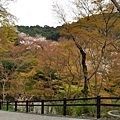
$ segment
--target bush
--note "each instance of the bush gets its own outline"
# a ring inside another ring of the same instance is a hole
[[[94,117],[96,114],[96,107],[94,106],[67,106],[66,114],[69,116],[87,116]],[[55,106],[55,108],[56,114],[61,115],[63,115],[63,107],[59,106]],[[79,101],[74,104],[86,104],[88,103],[83,101]],[[72,104],[70,103],[66,102],[68,103],[66,104]]]
[[[8,111],[14,111],[14,107],[10,105],[8,107]],[[7,110],[6,106],[4,104],[2,107],[2,110]]]

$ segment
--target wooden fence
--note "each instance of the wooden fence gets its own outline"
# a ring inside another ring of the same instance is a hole
[[[6,111],[7,110],[9,109],[9,105],[13,105],[14,107],[14,111],[17,111],[18,110],[18,106],[24,106],[25,108],[26,113],[30,112],[29,111],[29,107],[32,106],[41,106],[41,114],[44,114],[44,110],[45,106],[62,106],[63,110],[63,115],[66,116],[67,114],[66,115],[67,110],[67,106],[95,106],[96,108],[96,117],[99,118],[101,117],[101,108],[102,106],[106,107],[104,106],[109,106],[120,107],[120,104],[109,103],[111,104],[104,103],[101,101],[108,100],[116,100],[116,101],[120,100],[120,97],[102,97],[99,96],[91,98],[87,98],[71,99],[67,99],[65,98],[61,100],[48,100],[32,101],[27,101],[29,100],[23,101],[9,101],[2,103],[4,102],[0,102],[0,111],[2,108],[3,103],[6,107]],[[77,103],[77,101],[84,101],[84,104]],[[94,102],[92,103],[86,102],[89,100],[94,100]],[[29,104],[31,103],[35,103],[37,102],[42,103],[38,105],[36,104]],[[20,104],[18,103],[22,102],[25,104]],[[56,105],[55,102],[59,102],[59,104],[57,103]],[[68,102],[71,101],[73,102]],[[45,104],[48,103],[50,104]],[[54,105],[53,103],[54,101]]]

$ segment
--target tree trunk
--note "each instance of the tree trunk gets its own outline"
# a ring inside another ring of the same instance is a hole
[[[84,77],[84,87],[82,91],[83,94],[86,99],[88,95],[88,74],[86,62],[86,54],[82,47],[82,46],[75,42],[77,47],[79,50],[82,56],[82,65]]]
[[[77,43],[75,38],[71,33],[67,27],[64,28],[68,31],[68,32],[73,40],[76,46],[79,50],[81,54],[82,58],[82,65],[84,77],[84,87],[82,91],[80,92],[82,92],[84,97],[87,98],[88,94],[88,79],[89,81],[87,68],[86,61],[86,54],[82,47],[79,43]]]

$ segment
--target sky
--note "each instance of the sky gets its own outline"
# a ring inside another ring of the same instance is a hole
[[[8,8],[9,12],[14,15],[18,18],[18,22],[15,24],[20,25],[28,26],[37,25],[42,26],[46,25],[55,27],[58,26],[58,22],[52,10],[53,0],[16,0],[16,2],[11,2]],[[59,2],[63,4],[64,4],[65,1],[69,1],[67,0],[56,0]]]

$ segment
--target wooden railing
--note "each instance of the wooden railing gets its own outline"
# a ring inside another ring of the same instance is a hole
[[[18,110],[18,106],[24,106],[25,108],[26,113],[30,112],[29,111],[29,107],[36,106],[41,106],[41,114],[44,114],[44,110],[45,106],[62,106],[63,110],[63,116],[66,116],[67,108],[69,106],[95,106],[96,108],[96,115],[97,113],[96,117],[99,118],[101,117],[101,107],[104,106],[109,106],[120,107],[120,104],[116,104],[110,103],[111,104],[104,103],[101,101],[108,100],[116,100],[116,101],[120,100],[120,97],[102,97],[99,96],[91,98],[87,98],[71,99],[67,99],[65,98],[61,100],[48,100],[32,101],[27,101],[29,100],[23,101],[9,101],[2,103],[4,102],[0,102],[0,111],[2,108],[3,103],[6,107],[7,112],[10,104],[11,105],[14,106],[14,111],[17,111]],[[77,103],[77,101],[84,101],[84,104]],[[94,100],[94,102],[92,103],[86,102],[89,100]],[[30,103],[35,103],[38,102],[42,104],[32,104]],[[55,104],[55,102],[59,102],[60,103]],[[18,103],[22,103],[21,102],[25,104],[20,104]],[[54,104],[51,103],[53,103],[54,101]],[[45,104],[48,103],[50,104]]]

